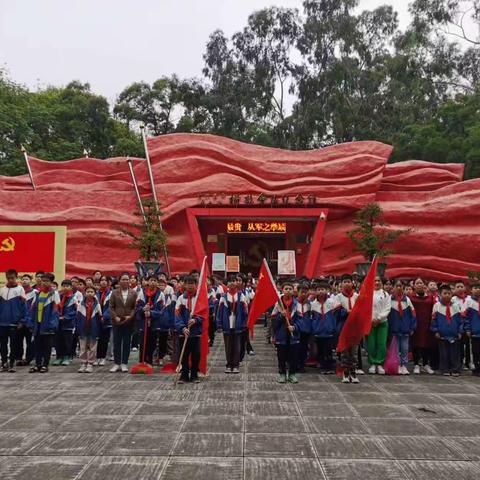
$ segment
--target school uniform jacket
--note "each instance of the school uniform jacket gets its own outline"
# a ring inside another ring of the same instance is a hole
[[[36,290],[32,288],[30,288],[27,292],[25,289],[26,307],[25,316],[27,315],[29,310],[30,310],[31,306],[36,294]],[[25,318],[24,316],[24,320],[25,322]]]
[[[35,335],[53,334],[58,330],[59,320],[59,306],[60,300],[58,292],[53,289],[50,289],[44,303],[42,313],[42,318],[41,322],[38,322],[38,308],[40,291],[35,291],[35,297],[32,302],[32,306],[27,314],[27,325]]]
[[[464,328],[465,332],[470,332],[473,337],[480,337],[480,321],[479,300],[469,297],[468,301],[467,301],[463,312],[464,316]]]
[[[102,310],[100,305],[96,297],[94,297],[89,325],[87,325],[87,314],[86,303],[85,298],[78,307],[76,319],[76,327],[79,337],[98,338],[100,334],[101,330]]]
[[[78,307],[77,300],[74,294],[70,295],[66,298],[62,308],[62,301],[65,294],[60,294],[59,314],[59,330],[64,331],[74,330],[76,322],[77,311]],[[60,317],[64,318],[60,321]]]
[[[177,300],[175,308],[175,328],[181,337],[185,336],[182,329],[187,328],[190,317],[193,302],[195,294],[191,295],[187,293],[183,293]],[[190,336],[195,337],[201,336],[202,332],[203,319],[198,316],[192,316],[191,318],[196,322],[190,329]]]
[[[169,330],[168,319],[165,319],[165,294],[157,288],[154,295],[149,297],[146,289],[143,289],[139,294],[137,304],[137,323],[139,331],[143,331],[145,323],[145,313],[143,309],[148,302],[151,308],[150,313],[150,326],[152,330]]]
[[[407,295],[403,294],[399,299],[394,295],[391,296],[391,309],[388,318],[389,327],[388,328],[389,334],[394,335],[410,335],[411,332],[415,331],[417,325],[414,307],[410,299]]]
[[[165,324],[168,325],[168,330],[172,330],[175,329],[175,309],[177,298],[175,291],[171,287],[168,289],[166,288],[164,292],[165,299],[165,303],[164,316]]]
[[[26,297],[24,289],[20,284],[13,287],[9,287],[6,285],[0,288],[0,326],[17,326],[18,324],[23,323],[26,316]]]
[[[293,336],[288,330],[285,315],[281,312],[284,312],[279,302],[276,303],[273,309],[271,317],[272,317],[272,326],[274,343],[278,345],[287,345],[288,341],[291,344],[298,344],[300,340],[300,318],[297,309],[297,300],[293,298],[289,311],[290,320],[290,323],[294,328]]]
[[[335,336],[337,331],[336,329],[337,325],[335,312],[341,307],[334,296],[321,301],[318,297],[311,302],[312,328],[312,333],[315,337],[324,338],[330,338]]]
[[[336,301],[339,305],[336,311],[336,324],[337,334],[340,333],[347,318],[356,301],[358,294],[357,292],[353,291],[352,295],[348,296],[342,292],[336,295]]]
[[[109,287],[104,291],[98,290],[96,293],[96,297],[102,310],[102,314],[103,320],[102,325],[102,329],[107,329],[112,327],[109,304],[112,291]]]
[[[299,316],[299,327],[301,333],[308,334],[312,333],[312,329],[311,322],[312,324],[311,307],[311,303],[308,299],[303,303],[300,302],[297,297],[297,302],[296,306],[297,312]]]
[[[440,334],[441,339],[448,340],[458,340],[458,334],[463,333],[463,320],[459,303],[450,303],[450,318],[447,318],[447,306],[441,302],[437,302],[433,308],[431,328],[432,332]]]
[[[238,291],[232,296],[231,292],[224,293],[219,300],[216,318],[216,322],[217,328],[222,330],[226,334],[240,333],[245,328],[248,316],[248,303],[245,295],[242,291]],[[234,316],[231,323],[230,319],[232,312]]]

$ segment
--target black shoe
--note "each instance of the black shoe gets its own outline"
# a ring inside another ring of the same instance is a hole
[[[184,384],[182,383],[187,383],[189,382],[189,378],[185,376],[184,377],[183,375],[179,378],[178,383]]]
[[[2,364],[2,366],[1,370],[4,372],[8,372],[9,367],[7,363],[3,363],[5,364]]]
[[[49,371],[48,367],[44,366],[42,366],[39,371],[41,373],[47,373]]]
[[[8,370],[9,373],[15,373],[16,371],[14,367],[14,363],[12,362],[9,367]]]
[[[247,351],[247,354],[251,356],[255,356],[256,355],[254,350],[249,350],[251,351]]]
[[[193,376],[190,378],[190,382],[195,383],[200,383],[200,378],[199,380],[198,376]]]
[[[29,373],[36,373],[40,371],[40,368],[36,366],[34,366],[30,368]]]

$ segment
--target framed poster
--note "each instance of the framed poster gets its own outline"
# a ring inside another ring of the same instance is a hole
[[[240,257],[238,256],[227,256],[226,259],[226,271],[229,272],[233,272],[235,273],[240,271]]]
[[[278,274],[283,275],[296,276],[296,269],[295,250],[278,250]]]
[[[223,271],[223,273],[226,269],[225,260],[226,262],[225,253],[213,253],[212,256],[212,271]]]

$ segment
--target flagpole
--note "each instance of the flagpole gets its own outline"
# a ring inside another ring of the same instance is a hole
[[[277,294],[278,298],[278,303],[280,307],[281,311],[285,318],[286,319],[287,327],[288,327],[292,326],[287,316],[287,313],[284,306],[282,300],[281,302],[281,297],[277,290],[275,290]],[[265,258],[264,257],[263,261],[266,267],[267,272],[273,285],[275,285],[275,283],[268,264]],[[293,332],[289,331],[290,335],[293,336]]]
[[[132,163],[132,161],[127,155],[127,164],[128,164],[132,180],[140,211],[143,217],[145,222],[147,221],[145,212],[141,198],[139,191],[138,186],[137,180],[135,175]]]
[[[24,146],[22,144],[21,146],[21,150],[24,156],[25,161],[27,166],[28,173],[31,181],[32,187],[34,191],[36,190],[36,186],[33,178],[33,174],[30,166],[27,152]]]
[[[146,135],[145,130],[145,125],[141,123],[140,128],[144,147],[148,173],[149,175],[149,179],[155,206],[158,216],[160,230],[163,230],[163,228],[160,215],[160,211],[154,181],[150,158],[148,148]],[[168,254],[166,246],[164,246],[164,256],[167,269],[167,273],[170,278],[170,267]]]

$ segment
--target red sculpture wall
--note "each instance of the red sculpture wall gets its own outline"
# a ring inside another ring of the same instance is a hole
[[[467,270],[480,270],[480,260],[477,247],[480,231],[480,180],[463,181],[463,166],[411,161],[387,166],[392,147],[376,142],[358,142],[338,145],[314,151],[295,152],[251,145],[212,135],[174,134],[150,139],[148,143],[159,200],[163,213],[164,226],[169,235],[170,262],[174,273],[183,272],[196,267],[186,221],[185,208],[199,206],[199,195],[227,194],[316,195],[317,206],[330,208],[316,273],[340,273],[353,270],[356,261],[361,261],[361,256],[353,254],[346,232],[350,229],[355,211],[371,201],[378,201],[385,210],[386,219],[394,228],[414,226],[415,232],[397,242],[397,253],[388,259],[388,275],[412,276],[418,274],[441,279],[465,278]],[[135,222],[136,201],[126,161],[123,157],[104,160],[92,159],[79,159],[62,162],[48,162],[31,158],[31,165],[37,186],[32,192],[28,176],[0,177],[0,220],[7,224],[62,224],[68,227],[67,252],[67,273],[86,275],[96,268],[113,273],[131,269],[137,253],[128,247],[128,239],[120,234],[119,230]],[[150,190],[145,161],[134,158],[134,166],[142,195],[148,195]]]

